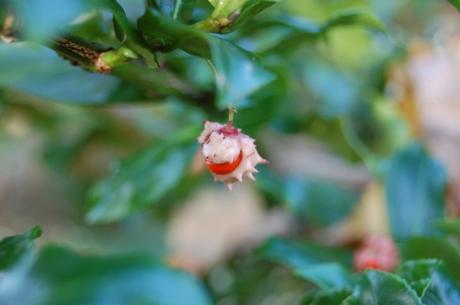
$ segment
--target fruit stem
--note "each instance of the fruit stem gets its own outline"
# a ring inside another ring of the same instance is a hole
[[[237,112],[237,111],[236,107],[232,106],[231,105],[228,109],[228,122],[229,124],[233,124],[234,118],[234,114],[238,113]]]

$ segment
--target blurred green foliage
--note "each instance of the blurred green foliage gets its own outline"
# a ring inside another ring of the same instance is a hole
[[[336,225],[345,220],[357,205],[362,185],[277,171],[263,167],[254,186],[265,198],[267,210],[277,204],[295,217],[297,229],[290,237],[269,239],[257,250],[240,257],[236,255],[203,275],[203,280],[171,267],[158,249],[154,254],[137,254],[127,248],[117,256],[106,248],[103,255],[76,252],[60,246],[46,246],[35,252],[34,243],[42,232],[38,227],[0,241],[0,305],[130,305],[285,304],[275,297],[283,294],[303,305],[418,304],[423,305],[460,304],[460,275],[459,222],[454,219],[445,219],[447,175],[441,164],[434,160],[411,131],[411,122],[403,116],[386,90],[386,79],[393,64],[405,56],[409,33],[429,31],[436,13],[444,4],[411,0],[323,0],[220,0],[73,0],[8,0],[0,3],[0,145],[10,137],[6,131],[9,118],[18,114],[44,138],[43,159],[63,176],[70,175],[77,186],[81,225],[110,224],[133,240],[132,227],[141,213],[153,223],[158,220],[163,227],[178,204],[211,180],[193,167],[201,124],[204,119],[224,121],[224,109],[233,105],[239,109],[234,123],[256,139],[260,150],[268,153],[263,140],[265,134],[273,131],[284,136],[293,134],[320,141],[339,159],[355,165],[365,165],[373,178],[384,185],[391,234],[399,243],[403,262],[395,272],[366,271],[359,273],[352,271],[352,250],[350,245],[329,246],[307,239],[310,233]],[[96,155],[94,147],[105,153],[92,170],[80,165],[81,160]],[[151,239],[157,241],[164,232],[155,227]],[[459,1],[450,0],[451,4],[460,9]]]

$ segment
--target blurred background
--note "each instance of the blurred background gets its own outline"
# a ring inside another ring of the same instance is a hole
[[[285,0],[275,4],[232,31],[216,36],[258,56],[256,62],[272,75],[268,83],[260,74],[249,75],[235,63],[248,60],[230,47],[213,48],[212,63],[180,46],[155,52],[157,68],[149,68],[148,56],[115,67],[109,74],[87,71],[48,42],[63,33],[110,48],[129,45],[141,55],[143,51],[119,20],[113,24],[111,11],[92,6],[92,1],[64,1],[42,0],[25,5],[26,1],[5,1],[0,3],[0,20],[3,25],[0,47],[0,237],[16,235],[38,224],[44,231],[37,248],[54,243],[82,254],[119,256],[143,253],[162,263],[190,272],[200,279],[212,302],[219,305],[248,304],[293,304],[313,285],[289,273],[287,269],[260,258],[261,247],[287,247],[279,239],[266,242],[272,236],[305,240],[329,247],[340,247],[345,252],[340,257],[350,265],[349,254],[370,234],[392,235],[398,242],[411,234],[432,234],[427,222],[447,216],[456,217],[460,211],[460,19],[457,10],[447,1],[386,0]],[[196,140],[204,120],[226,121],[226,106],[236,104],[235,125],[256,139],[258,150],[271,164],[258,166],[257,181],[237,184],[230,193],[223,184],[213,182],[200,157]],[[119,0],[128,21],[146,35],[150,34],[138,20],[146,12],[144,0]],[[214,10],[208,1],[199,0],[181,21],[189,25],[205,19]],[[225,71],[229,84],[215,85],[212,65]],[[109,292],[105,303],[79,303],[84,304],[151,304],[110,301]],[[419,205],[431,211],[417,219]],[[146,41],[155,45],[155,38]]]

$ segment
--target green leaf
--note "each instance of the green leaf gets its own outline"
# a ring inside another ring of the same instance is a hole
[[[248,0],[208,0],[214,8],[212,15],[213,18],[220,17],[226,17],[228,16],[242,7]]]
[[[394,236],[398,239],[403,240],[415,235],[434,234],[436,231],[433,226],[434,223],[443,217],[444,213],[445,200],[444,195],[446,184],[446,174],[441,164],[430,157],[421,145],[416,144],[409,147],[405,150],[398,153],[390,160],[388,171],[386,177],[386,194],[391,230]]]
[[[185,21],[189,19],[192,15],[194,6],[195,6],[196,0],[159,0],[158,3],[159,8],[162,13],[174,19],[179,19]]]
[[[53,51],[32,43],[17,43],[13,44],[0,44],[0,66],[9,73],[0,73],[0,86],[5,86],[30,93],[40,97],[62,102],[85,104],[102,104],[108,99],[111,93],[117,86],[120,82],[115,78],[109,75],[90,73],[79,68],[68,64],[56,55]]]
[[[86,220],[92,223],[97,222],[110,222],[122,219],[135,211],[155,204],[161,200],[165,194],[172,191],[186,173],[192,159],[197,149],[196,140],[200,126],[193,126],[175,134],[171,134],[144,150],[115,166],[110,177],[98,183],[89,192],[89,206],[86,216]]]
[[[158,50],[162,52],[169,52],[175,49],[179,48],[191,54],[205,58],[210,59],[211,55],[209,37],[203,32],[167,17],[159,14],[153,10],[148,10],[138,21],[138,27],[144,36],[148,45],[151,49]]]
[[[151,47],[166,52],[179,48],[191,54],[210,60],[214,69],[217,91],[217,105],[219,109],[224,109],[230,106],[243,107],[248,105],[248,98],[257,91],[275,79],[274,75],[265,70],[257,61],[253,55],[227,41],[214,37],[210,36],[203,32],[152,12],[148,11],[138,22],[139,27],[146,37],[147,41]]]
[[[445,239],[426,237],[416,237],[410,239],[403,244],[402,251],[403,255],[406,260],[425,259],[438,259],[443,261],[446,265],[451,275],[458,281],[460,281],[460,250]]]
[[[0,283],[0,304],[40,305],[99,305],[103,304],[118,305],[207,305],[211,304],[209,297],[199,281],[185,272],[173,269],[156,262],[148,256],[135,255],[123,256],[101,256],[85,255],[81,256],[67,249],[56,247],[49,247],[42,250],[36,262],[24,274],[22,270],[4,275],[3,283],[9,283],[8,289]],[[13,280],[19,276],[21,280]]]
[[[4,271],[11,268],[17,263],[26,255],[30,254],[34,247],[35,243],[35,239],[41,236],[42,232],[41,228],[38,226],[36,226],[31,229],[23,234],[14,236],[7,237],[1,240],[0,241],[0,271]]]
[[[276,3],[280,1],[278,0],[250,0],[246,2],[242,8],[240,13],[236,20],[230,27],[232,29],[242,25],[250,20],[251,20],[258,14],[262,11]]]
[[[31,2],[27,0],[9,0],[14,9],[15,13],[22,22],[22,31],[24,36],[29,39],[44,41],[51,36],[58,33],[63,30],[64,27],[81,14],[95,7],[97,1],[79,0],[68,1],[54,0],[38,0]]]
[[[448,0],[456,9],[460,11],[460,0]]]
[[[106,6],[110,9],[113,14],[114,19],[118,27],[122,30],[125,35],[125,39],[124,43],[143,58],[148,66],[153,68],[157,66],[156,61],[155,55],[149,48],[147,44],[142,36],[135,28],[131,23],[121,5],[115,0],[104,0]]]
[[[299,46],[305,43],[315,41],[325,37],[331,31],[337,28],[348,26],[360,25],[373,30],[380,31],[384,31],[384,27],[378,19],[366,12],[358,10],[351,10],[341,12],[322,23],[314,22],[308,19],[289,16],[279,16],[275,19],[268,19],[246,25],[242,30],[245,33],[256,38],[259,31],[268,33],[272,42],[269,46],[266,46],[259,51],[276,53],[285,51],[289,52],[294,50]]]
[[[427,260],[408,261],[401,265],[398,270],[398,274],[408,282],[417,292],[417,293],[422,299],[424,305],[460,304],[460,287],[447,273],[447,271],[444,265],[441,261],[432,259],[425,259]]]
[[[458,238],[460,238],[460,219],[454,218],[448,218],[442,220],[437,223],[436,224],[437,229],[438,228],[444,232],[452,235]]]
[[[280,239],[271,239],[259,250],[259,254],[264,258],[284,265],[292,269],[295,274],[312,282],[322,288],[345,287],[350,285],[351,279],[350,275],[343,265],[351,264],[351,254],[345,251],[321,246],[305,242],[296,242]]]
[[[317,291],[314,293],[307,295],[304,299],[300,301],[299,305],[337,305],[341,304],[343,300],[350,296],[351,292],[350,290],[340,289],[335,288],[333,289],[329,289]]]
[[[367,271],[362,276],[359,286],[355,288],[355,292],[340,304],[344,305],[421,305],[423,304],[412,288],[401,278],[393,274],[377,271]]]
[[[314,180],[296,177],[291,177],[281,178],[277,177],[266,169],[261,169],[261,172],[257,180],[257,184],[262,190],[278,200],[286,204],[289,209],[295,214],[317,226],[325,226],[339,221],[348,215],[357,202],[357,196],[350,190],[330,182]]]
[[[254,93],[275,79],[274,75],[263,69],[254,56],[240,48],[228,42],[222,40],[214,39],[211,44],[212,50],[212,62],[214,69],[217,91],[217,106],[221,109],[225,109],[231,106],[242,107],[247,106],[247,98]]]

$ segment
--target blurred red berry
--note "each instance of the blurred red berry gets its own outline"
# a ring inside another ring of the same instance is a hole
[[[373,269],[385,271],[393,271],[399,262],[399,256],[397,247],[394,241],[389,236],[383,235],[373,235],[366,238],[360,248],[356,252],[354,258],[354,266],[356,270],[361,271],[368,269]]]

